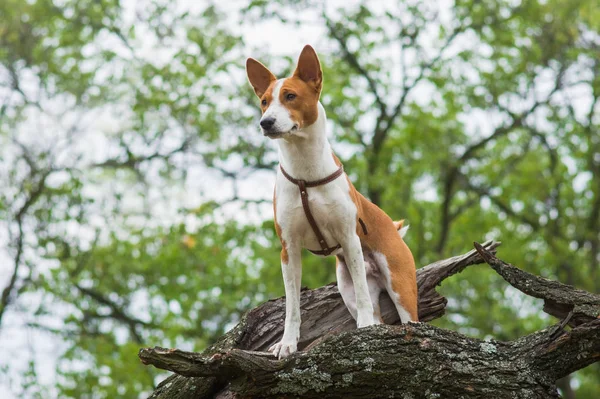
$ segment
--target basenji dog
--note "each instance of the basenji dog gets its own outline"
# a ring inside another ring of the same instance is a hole
[[[388,215],[358,192],[344,173],[340,161],[333,153],[327,138],[327,120],[324,108],[319,102],[323,80],[320,62],[314,49],[307,44],[301,52],[295,71],[291,77],[279,79],[266,67],[254,59],[248,58],[246,65],[248,79],[260,101],[262,115],[259,123],[265,137],[277,140],[279,147],[279,159],[273,203],[276,230],[282,245],[281,262],[286,298],[286,311],[284,333],[281,341],[268,349],[279,359],[296,352],[300,331],[301,249],[305,248],[320,256],[335,255],[338,287],[344,302],[359,328],[381,323],[379,300],[380,292],[385,289],[393,301],[402,323],[418,320],[416,274],[413,256],[402,238],[407,228],[402,226],[402,222],[393,222]]]

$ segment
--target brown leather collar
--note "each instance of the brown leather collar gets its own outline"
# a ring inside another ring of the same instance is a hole
[[[280,165],[281,172],[288,180],[299,187],[300,194],[304,211],[310,225],[318,240],[322,250],[318,251],[309,249],[310,252],[319,255],[327,256],[341,248],[340,244],[333,247],[329,247],[314,218],[310,210],[308,199],[308,193],[306,188],[324,185],[333,181],[343,174],[343,167],[342,165],[332,174],[322,179],[308,182],[303,180],[292,178],[284,169],[282,165]]]
[[[280,168],[283,174],[288,180],[294,184],[299,186],[300,182],[304,182],[304,187],[314,187],[332,182],[344,173],[343,169],[343,165],[340,165],[336,171],[330,175],[322,179],[308,182],[302,180],[296,179],[291,176],[286,172],[280,163]]]

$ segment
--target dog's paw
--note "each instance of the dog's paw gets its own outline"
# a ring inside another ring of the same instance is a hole
[[[297,351],[297,344],[295,341],[291,342],[286,342],[282,341],[271,346],[268,351],[273,353],[273,355],[280,359],[287,357]]]
[[[369,315],[365,317],[359,317],[357,321],[357,328],[361,328],[370,326],[376,324],[380,324],[370,315]]]

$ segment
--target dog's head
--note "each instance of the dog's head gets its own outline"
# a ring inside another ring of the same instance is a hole
[[[260,104],[263,115],[260,121],[260,125],[264,135],[273,139],[292,135],[313,124],[318,118],[318,104],[322,86],[322,73],[319,60],[315,51],[310,45],[306,45],[300,55],[295,71],[291,77],[279,79],[264,65],[252,58],[247,59],[246,68],[249,81],[260,100]]]

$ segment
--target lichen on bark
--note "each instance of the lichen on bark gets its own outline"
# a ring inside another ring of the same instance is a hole
[[[545,300],[544,311],[565,317],[561,323],[510,342],[484,341],[422,323],[396,325],[398,318],[389,298],[382,297],[382,313],[388,325],[379,325],[357,330],[334,285],[303,291],[301,299],[303,334],[298,347],[304,350],[284,360],[278,360],[263,351],[281,337],[284,314],[284,298],[270,301],[248,312],[237,326],[202,354],[158,348],[140,350],[141,361],[181,374],[172,376],[159,385],[151,398],[279,398],[284,397],[329,398],[349,397],[358,398],[389,397],[412,398],[557,398],[556,381],[567,374],[600,360],[600,296],[529,274],[496,258],[493,252],[499,243],[489,242],[464,255],[437,262],[418,271],[420,318],[430,320],[443,314],[446,300],[434,290],[442,281],[472,264],[486,262],[512,285],[528,294]],[[574,327],[567,332],[566,325]]]

